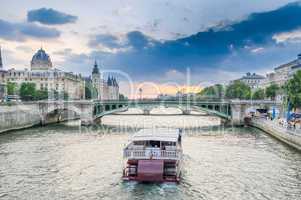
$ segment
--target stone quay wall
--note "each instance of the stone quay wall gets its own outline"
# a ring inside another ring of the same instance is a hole
[[[278,127],[270,123],[266,122],[263,120],[252,120],[250,123],[250,125],[259,129],[271,135],[279,140],[296,149],[300,151],[301,151],[301,134],[297,134],[293,131],[287,130],[284,128]]]
[[[40,115],[38,111],[39,110],[36,105],[0,105],[0,133],[8,131],[21,129],[31,127],[35,125],[39,125],[41,123],[41,119]]]

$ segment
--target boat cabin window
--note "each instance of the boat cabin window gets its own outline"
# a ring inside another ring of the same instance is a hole
[[[160,141],[149,141],[149,146],[154,147],[160,147]]]
[[[144,146],[145,145],[145,141],[134,141],[133,144],[136,145],[143,145]]]
[[[174,142],[162,142],[162,144],[161,142],[162,146],[176,146],[176,143]]]
[[[152,147],[163,148],[163,149],[167,146],[176,146],[176,142],[160,141],[154,141],[150,140],[152,141],[135,141],[134,140],[133,145],[138,146]]]

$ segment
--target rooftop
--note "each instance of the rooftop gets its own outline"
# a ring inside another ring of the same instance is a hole
[[[179,130],[177,129],[167,129],[161,128],[159,129],[143,129],[134,134],[131,139],[133,141],[162,141],[173,142],[177,142],[178,140],[179,134]]]
[[[251,74],[253,73],[248,72],[246,75],[241,78],[242,79],[265,79],[265,77],[261,75],[259,75],[255,73]]]
[[[289,67],[295,67],[296,65],[300,65],[301,55],[301,54],[298,54],[298,58],[292,61],[285,64],[283,64],[275,68],[274,70],[278,70],[282,68]]]

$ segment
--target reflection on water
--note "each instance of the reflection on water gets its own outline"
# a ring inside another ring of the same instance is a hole
[[[77,122],[34,128],[0,135],[0,199],[139,199],[292,199],[298,199],[301,195],[301,156],[298,152],[255,129],[249,128],[224,128],[217,126],[220,122],[216,118],[195,116],[170,116],[166,117],[152,116],[106,116],[102,121],[105,126],[91,127],[79,127]],[[128,138],[135,130],[132,126],[143,127],[153,126],[173,127],[185,127],[185,135],[183,139],[184,157],[184,169],[181,184],[143,184],[121,181],[122,165],[122,149]],[[214,125],[213,129],[207,126]]]

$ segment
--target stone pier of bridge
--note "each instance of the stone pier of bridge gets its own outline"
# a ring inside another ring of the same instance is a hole
[[[269,110],[273,108],[275,108],[280,111],[279,115],[282,116],[284,111],[284,110],[283,106],[281,102],[272,101],[260,100],[250,101],[252,100],[244,100],[246,101],[240,100],[232,100],[230,103],[231,111],[230,116],[231,116],[229,121],[227,121],[233,125],[244,125],[245,121],[244,121],[248,114],[247,112],[249,108],[256,109],[265,109]]]
[[[130,107],[139,107],[143,109],[143,114],[150,115],[150,110],[155,106],[179,107],[183,112],[183,114],[190,114],[191,110],[198,111],[196,110],[203,111],[209,114],[221,117],[224,122],[233,125],[243,125],[246,112],[250,108],[257,109],[261,108],[268,109],[275,107],[280,111],[280,114],[283,113],[283,107],[280,102],[268,101],[250,101],[234,100],[213,102],[211,101],[191,101],[187,102],[171,101],[153,101],[148,100],[144,101],[137,101],[133,102],[129,101],[49,101],[27,102],[12,102],[8,104],[0,103],[0,132],[15,129],[25,128],[30,126],[42,124],[42,125],[75,119],[79,119],[82,125],[90,125],[101,121],[101,118],[106,115],[127,110]]]
[[[44,125],[66,121],[70,120],[79,119],[82,125],[91,125],[100,122],[102,117],[106,115],[116,112],[124,111],[128,108],[125,102],[113,101],[37,101],[35,102],[18,102],[0,103],[0,133],[2,132],[30,127],[37,125]]]

